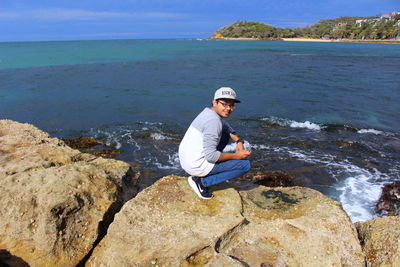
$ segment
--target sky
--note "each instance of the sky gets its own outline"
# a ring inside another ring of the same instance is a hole
[[[118,39],[191,38],[202,38],[209,37],[219,28],[237,21],[254,21],[266,23],[276,27],[289,28],[303,27],[317,23],[321,19],[331,19],[342,16],[369,16],[396,11],[400,11],[400,0],[0,0],[0,42],[15,41],[79,40]]]

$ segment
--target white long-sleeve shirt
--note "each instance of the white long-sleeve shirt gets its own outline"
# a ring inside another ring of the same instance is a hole
[[[202,177],[207,175],[212,169],[220,156],[221,152],[216,150],[221,138],[223,127],[223,123],[219,115],[209,108],[205,108],[193,121],[186,132],[179,146],[179,157],[182,168],[191,175]]]

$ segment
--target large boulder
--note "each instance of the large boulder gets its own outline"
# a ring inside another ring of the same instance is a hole
[[[371,267],[388,266],[400,266],[400,216],[391,216],[393,217],[376,218],[360,223],[359,230],[359,234],[365,255],[366,259],[366,265]]]
[[[98,158],[88,154],[84,154],[65,145],[60,139],[50,138],[48,134],[29,124],[23,124],[8,120],[0,120],[0,255],[0,261],[7,263],[14,262],[25,263],[31,266],[76,266],[91,251],[97,238],[104,233],[114,214],[118,211],[125,200],[134,195],[135,175],[128,164],[120,161]]]
[[[254,185],[236,190],[229,185],[223,184],[214,188],[214,198],[210,200],[199,199],[182,177],[168,176],[161,179],[150,187],[141,192],[133,199],[126,203],[111,225],[106,236],[95,249],[88,262],[88,266],[255,266],[364,266],[364,258],[355,228],[339,203],[328,198],[316,191],[300,187],[272,188]]]
[[[111,225],[106,236],[95,249],[88,262],[88,266],[149,266],[157,264],[161,266],[178,266],[186,262],[190,267],[190,262],[206,263],[212,260],[219,261],[235,261],[232,259],[214,259],[216,255],[214,248],[228,233],[233,231],[246,221],[241,214],[242,210],[241,198],[237,191],[231,189],[215,192],[215,197],[210,200],[202,200],[190,189],[186,179],[173,176],[167,176],[158,181],[153,185],[139,193],[136,197],[125,204]]]
[[[364,259],[355,228],[339,203],[324,196],[315,190],[299,187],[287,187],[269,188],[261,186],[253,189],[240,192],[243,200],[244,216],[248,222],[241,230],[236,232],[227,243],[220,245],[218,251],[244,262],[250,266],[364,266]]]

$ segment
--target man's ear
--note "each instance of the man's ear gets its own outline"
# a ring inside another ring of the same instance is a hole
[[[216,106],[218,104],[217,101],[218,100],[213,100],[211,104],[212,104],[212,107]]]

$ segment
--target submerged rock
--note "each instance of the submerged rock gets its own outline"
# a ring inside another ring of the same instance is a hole
[[[121,151],[115,147],[115,145],[110,146],[101,142],[100,142],[93,138],[80,136],[79,138],[65,138],[61,139],[65,144],[74,149],[78,149],[83,152],[92,154],[99,157],[112,157],[116,155],[121,153]]]
[[[65,142],[64,143],[72,148],[76,149],[89,148],[102,144],[93,138],[80,136],[79,138],[66,138],[60,139]]]
[[[271,187],[288,186],[294,186],[295,184],[295,179],[285,172],[275,171],[269,172],[259,171],[254,173],[252,172],[249,173],[244,176],[245,180],[246,178],[257,184]]]
[[[63,141],[53,138],[31,125],[7,120],[0,120],[0,203],[0,251],[5,262],[16,262],[27,264],[31,266],[75,266],[80,263],[93,247],[100,234],[104,234],[108,225],[125,200],[131,198],[135,193],[135,187],[137,176],[127,163],[109,159],[98,158],[92,155],[84,154],[65,145]]]
[[[167,176],[141,192],[133,199],[126,203],[111,225],[106,236],[95,249],[87,265],[92,266],[255,266],[364,266],[364,259],[355,228],[339,203],[328,198],[316,191],[299,187],[275,188],[256,186],[251,189],[239,191],[222,185],[214,188],[214,198],[210,200],[202,200],[194,193],[182,177]]]
[[[400,215],[400,181],[396,181],[396,182],[389,184],[384,185],[381,195],[377,203],[375,208],[375,212],[380,215],[393,216]]]
[[[360,239],[363,245],[363,250],[365,254],[366,262],[366,266],[370,267],[391,266],[400,266],[400,216],[391,216],[393,217],[377,218],[364,222],[360,223],[359,232]]]

